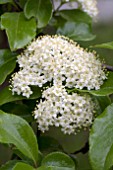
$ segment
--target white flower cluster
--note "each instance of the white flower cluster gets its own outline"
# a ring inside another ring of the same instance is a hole
[[[96,18],[98,14],[97,1],[95,0],[77,0],[81,7],[81,9],[85,12],[91,17],[95,19]],[[69,2],[70,1],[71,3],[71,0],[65,0],[65,2]]]
[[[20,70],[12,76],[11,85],[12,83],[12,90],[13,94],[16,93],[19,95],[21,94],[29,98],[32,93],[31,86],[36,86],[43,87],[44,83],[50,82],[52,86],[47,89],[43,91],[42,99],[37,105],[34,111],[35,119],[37,119],[39,129],[43,132],[49,129],[49,126],[61,127],[61,129],[64,133],[69,134],[76,133],[78,129],[83,128],[89,127],[92,123],[94,116],[95,107],[95,103],[90,96],[76,93],[70,94],[67,93],[66,88],[76,88],[80,89],[87,88],[88,90],[95,89],[99,89],[103,82],[106,76],[102,68],[102,64],[95,54],[87,51],[80,47],[74,42],[63,36],[42,36],[37,39],[30,44],[22,54],[18,56],[18,60]]]
[[[98,15],[97,2],[96,0],[78,0],[78,1],[81,5],[82,6],[82,10],[85,12],[90,16],[95,19],[97,16]]]
[[[38,128],[43,132],[47,131],[49,128],[49,126],[52,126],[61,127],[61,130],[66,134],[76,134],[78,130],[82,128],[86,128],[90,126],[91,125],[93,120],[94,114],[95,103],[94,103],[89,95],[82,95],[75,93],[74,93],[70,95],[66,92],[65,88],[66,87],[57,85],[49,88],[43,92],[43,96],[44,101],[40,101],[39,105],[38,103],[37,105],[34,112],[34,116],[37,121],[38,125]]]
[[[50,82],[53,81],[53,85],[65,85],[65,87],[71,88],[75,87],[81,89],[86,88],[89,90],[94,89],[98,90],[103,83],[103,80],[107,78],[102,68],[102,64],[98,58],[97,60],[96,54],[89,52],[86,51],[82,48],[81,48],[74,42],[65,37],[61,36],[42,36],[44,37],[40,37],[36,40],[31,43],[24,52],[24,53],[19,56],[18,57],[18,61],[20,69],[20,71],[12,76],[12,92],[15,93],[15,92],[19,95],[21,94],[29,98],[29,97],[32,93],[30,86],[34,85],[37,86],[42,87],[46,82]]]

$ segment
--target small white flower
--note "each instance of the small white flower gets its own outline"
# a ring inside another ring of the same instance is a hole
[[[106,76],[102,68],[102,64],[98,58],[96,57],[95,53],[88,52],[84,50],[84,49],[80,47],[73,41],[63,36],[58,36],[54,35],[56,36],[46,36],[40,37],[31,43],[27,48],[22,54],[18,56],[18,60],[17,61],[20,67],[20,71],[12,76],[12,92],[14,93],[21,94],[27,97],[30,96],[31,92],[30,86],[34,85],[37,86],[42,87],[45,83],[53,81],[53,85],[58,85],[56,84],[62,85],[62,84],[69,88],[71,88],[75,87],[81,89],[86,88],[89,90],[94,89],[98,90],[103,83],[103,82],[106,78]],[[26,88],[30,89],[26,92]]]
[[[95,103],[91,98],[89,95],[82,95],[75,93],[71,94],[71,95],[67,93],[64,86],[60,86],[56,85],[58,86],[53,86],[49,88],[43,92],[43,103],[42,101],[38,104],[37,105],[34,111],[34,117],[37,121],[38,125],[38,128],[43,132],[44,132],[49,129],[49,126],[52,126],[61,127],[61,130],[66,134],[76,134],[78,130],[78,129],[83,128],[89,127],[92,123],[94,117]]]

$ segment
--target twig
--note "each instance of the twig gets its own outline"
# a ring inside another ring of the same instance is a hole
[[[109,71],[112,71],[113,73],[113,66],[107,65],[108,64],[104,64],[101,66],[105,68]]]

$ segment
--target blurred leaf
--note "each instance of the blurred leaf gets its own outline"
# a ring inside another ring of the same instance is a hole
[[[14,115],[8,114],[2,111],[0,111],[0,142],[2,143],[6,143],[10,144],[10,143],[14,145],[26,156],[32,160],[36,166],[38,159],[38,146],[36,138],[32,129],[26,121],[18,116]]]
[[[8,162],[7,163],[0,167],[0,170],[12,170],[16,163],[21,161],[13,160],[12,160]]]
[[[25,16],[29,19],[32,17],[36,17],[36,18],[38,21],[38,28],[40,28],[46,26],[51,18],[52,14],[52,4],[50,0],[45,0],[47,1],[43,0],[28,0],[25,6],[24,10]]]
[[[89,138],[90,146],[90,153],[89,151],[90,156],[90,160],[93,170],[108,170],[109,164],[110,162],[110,167],[111,165],[112,159],[111,154],[111,152],[113,156],[113,150],[110,150],[113,148],[111,148],[113,144],[113,104],[112,104],[105,109],[105,110],[100,116],[95,119],[90,135],[90,140]],[[107,159],[107,164],[106,162]],[[109,158],[108,156],[109,154]],[[108,161],[109,159],[109,162]]]
[[[16,164],[12,170],[35,170],[33,167],[27,164],[19,162],[19,163]]]
[[[100,113],[102,113],[105,109],[107,106],[111,104],[111,100],[110,100],[109,96],[95,96],[95,97],[97,100],[100,106]]]
[[[13,0],[0,0],[0,4],[4,4],[9,3],[13,4]]]
[[[42,153],[47,155],[48,154],[51,152],[56,151],[62,150],[61,149],[61,147],[57,140],[51,137],[47,136],[40,136],[38,139],[39,149]]]
[[[113,50],[113,42],[109,42],[107,43],[99,44],[91,46],[91,47],[96,48],[104,48]]]
[[[89,160],[89,156],[87,152],[86,154],[79,153],[77,154],[76,154],[75,158],[76,158],[78,165],[77,163],[78,167],[77,165],[78,169],[76,170],[92,170]]]
[[[55,152],[48,154],[42,161],[41,165],[47,167],[51,167],[51,170],[76,170],[76,167],[74,161],[67,155],[61,152]],[[41,169],[43,170],[43,168],[38,168],[41,170]]]
[[[84,12],[78,9],[74,9],[70,10],[61,10],[57,13],[65,19],[69,21],[76,22],[80,22],[88,24],[91,24],[92,22],[92,21],[91,17]]]
[[[68,22],[65,23],[64,26],[58,28],[57,33],[58,34],[64,35],[67,36],[72,39],[78,41],[89,41],[94,39],[95,37],[96,36],[92,34],[90,28],[90,26],[85,23],[77,23],[68,21]]]
[[[45,132],[43,135],[52,137],[56,139],[62,147],[65,152],[68,153],[72,153],[77,151],[84,147],[86,142],[87,142],[89,133],[87,132],[89,131],[84,131],[82,130],[78,133],[75,135],[67,135],[62,132],[60,128],[54,127],[52,127],[48,130],[50,131]]]
[[[23,12],[15,12],[11,13],[6,13],[1,16],[1,28],[6,30],[6,31],[8,38],[11,50],[13,51],[18,49],[21,48],[22,48],[26,45],[35,37],[36,31],[36,24],[35,19],[31,18],[33,19],[28,20],[25,18]]]
[[[0,166],[4,164],[11,159],[13,151],[12,153],[12,151],[7,144],[1,144],[0,142]]]
[[[31,111],[27,105],[20,103],[22,104],[11,103],[7,103],[3,105],[0,107],[1,111],[2,110],[5,112],[7,112],[20,116],[26,120],[28,122],[32,122],[33,121],[33,117]]]
[[[7,49],[3,50],[0,50],[0,73],[3,73],[1,74],[0,75],[0,84],[2,84],[5,80],[7,76],[8,75],[13,71],[16,65],[16,54],[11,53],[11,51]]]
[[[21,8],[24,8],[25,4],[26,4],[27,0],[19,0],[18,4],[19,4]]]
[[[13,95],[12,96],[12,92],[13,91],[9,90],[9,87],[5,87],[1,92],[0,90],[0,105],[4,105],[3,104],[11,102],[20,100],[24,99],[28,99],[27,98],[20,95],[15,95],[17,94]],[[41,89],[38,87],[34,87],[33,89],[33,93],[30,97],[29,99],[36,99],[40,97],[41,97]]]

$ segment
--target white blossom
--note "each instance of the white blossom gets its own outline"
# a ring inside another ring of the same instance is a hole
[[[34,116],[37,121],[38,125],[38,127],[42,132],[46,132],[44,131],[49,130],[49,126],[52,126],[61,127],[61,130],[66,134],[76,134],[79,129],[89,127],[92,123],[94,116],[95,107],[95,103],[91,98],[89,95],[83,94],[85,95],[81,94],[81,95],[76,93],[70,94],[67,93],[64,86],[62,86],[56,85],[58,86],[53,86],[44,91],[42,96],[43,98],[43,102],[41,99],[40,103],[38,103],[34,111]]]
[[[103,82],[106,78],[105,72],[102,68],[102,64],[100,60],[98,58],[95,53],[91,52],[88,52],[82,48],[77,45],[77,43],[63,36],[59,36],[55,35],[56,36],[44,36],[40,37],[32,42],[26,49],[23,53],[18,56],[18,60],[17,61],[19,65],[20,69],[19,72],[15,73],[12,77],[12,90],[13,94],[16,93],[19,95],[21,94],[29,98],[29,97],[32,93],[30,86],[37,86],[42,87],[45,83],[49,82],[53,82],[53,85],[57,85],[57,84],[61,85],[65,85],[65,87],[70,88],[74,88],[83,89],[85,88],[89,90],[93,89],[98,90],[103,83]]]
[[[95,0],[77,0],[81,5],[82,6],[82,10],[88,14],[90,16],[95,19],[96,18],[98,14],[97,1]]]
[[[96,19],[98,15],[97,0],[77,0],[79,7],[91,17],[95,20]],[[65,2],[70,2],[74,0],[72,0],[62,0]]]

